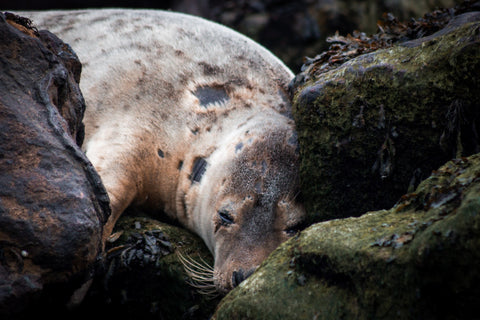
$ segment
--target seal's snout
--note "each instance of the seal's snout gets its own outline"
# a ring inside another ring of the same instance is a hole
[[[237,287],[239,284],[253,274],[257,268],[258,267],[255,267],[245,271],[242,269],[241,268],[235,271],[233,271],[232,276],[232,284],[233,288]]]

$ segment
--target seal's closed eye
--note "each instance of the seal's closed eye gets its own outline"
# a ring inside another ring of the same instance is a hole
[[[233,218],[229,212],[228,210],[223,209],[219,211],[218,210],[218,214],[220,218],[221,222],[222,225],[226,226],[234,223],[234,219]]]

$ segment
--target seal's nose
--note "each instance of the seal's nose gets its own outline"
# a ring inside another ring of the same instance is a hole
[[[255,267],[245,271],[240,268],[240,269],[233,271],[232,278],[232,285],[234,288],[236,287],[243,281],[253,274],[257,267]]]

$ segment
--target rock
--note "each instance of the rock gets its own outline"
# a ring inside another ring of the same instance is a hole
[[[293,108],[300,142],[302,191],[307,211],[313,214],[315,222],[358,215],[367,211],[388,208],[396,202],[400,196],[412,190],[434,169],[452,158],[466,156],[479,152],[480,83],[477,78],[480,73],[480,39],[478,35],[480,28],[480,12],[471,12],[457,16],[449,22],[447,26],[434,34],[418,39],[399,43],[390,47],[361,55],[327,71],[321,57],[309,64],[304,72],[296,77],[293,83],[295,95]],[[374,45],[364,39],[359,39],[356,44]]]
[[[220,297],[201,294],[189,283],[191,279],[187,274],[179,257],[179,253],[184,256],[188,256],[198,263],[206,262],[213,266],[213,258],[200,238],[181,228],[169,225],[150,218],[138,216],[131,216],[136,212],[129,212],[126,216],[121,217],[114,230],[114,235],[120,236],[117,240],[107,246],[107,253],[105,267],[103,272],[98,272],[91,289],[81,306],[80,310],[86,317],[93,312],[118,319],[140,318],[145,319],[209,319],[219,301]]]
[[[367,213],[361,217],[335,220],[314,224],[282,245],[260,266],[259,270],[222,300],[213,319],[433,319],[469,319],[476,313],[480,300],[480,270],[476,267],[480,261],[480,153],[468,158],[456,159],[445,164],[419,185],[415,192],[406,195],[391,209]]]
[[[81,66],[75,54],[69,46],[47,31],[37,32],[26,18],[0,13],[0,134],[0,316],[11,319],[15,315],[46,311],[52,315],[52,308],[63,308],[74,291],[90,276],[101,251],[101,235],[102,227],[109,213],[108,198],[99,177],[76,143],[83,141],[83,126],[81,122],[85,105],[78,86]]]

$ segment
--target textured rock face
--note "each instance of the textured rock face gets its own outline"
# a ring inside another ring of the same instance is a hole
[[[216,313],[216,319],[446,319],[467,319],[476,312],[480,299],[480,273],[477,266],[480,261],[480,155],[449,162],[420,184],[414,193],[405,195],[392,209],[368,213],[360,217],[329,221],[313,225],[305,230],[298,236],[281,245],[263,264],[258,271],[228,295],[221,303]]]
[[[303,192],[307,207],[317,221],[342,218],[314,224],[278,248],[253,275],[221,301],[214,319],[430,319],[449,318],[468,319],[475,312],[480,300],[480,273],[475,266],[480,262],[480,157],[478,144],[480,51],[480,13],[471,12],[454,18],[444,29],[432,35],[359,56],[330,71],[323,72],[323,65],[312,64],[296,81],[295,112],[302,155]],[[369,212],[357,218],[346,217],[388,207],[392,209]]]
[[[44,307],[64,305],[72,293],[86,278],[101,251],[101,232],[103,224],[109,213],[107,196],[98,176],[77,145],[83,138],[83,126],[81,122],[85,105],[78,86],[81,67],[79,61],[69,47],[49,32],[38,32],[30,27],[27,20],[11,15],[0,14],[0,151],[0,314],[10,315],[33,310],[33,305],[37,306],[36,313]]]
[[[476,156],[449,162],[417,187],[418,183],[434,169],[451,158],[478,152],[479,30],[476,14],[469,14],[435,35],[359,57],[334,70],[320,75],[313,65],[297,84],[296,103],[304,161],[303,170],[306,203],[317,220],[358,215],[375,208],[391,207],[397,199],[401,199],[393,209],[372,212],[358,218],[335,220],[314,225],[280,247],[255,274],[223,300],[216,314],[217,319],[349,318],[356,319],[467,318],[480,302],[478,265],[480,194],[480,158]],[[0,258],[0,318],[18,311],[39,314],[65,304],[73,291],[87,278],[100,251],[101,227],[108,213],[106,194],[97,176],[76,145],[83,137],[81,121],[84,105],[77,86],[81,67],[71,49],[51,34],[22,27],[22,20],[7,23],[0,15]],[[104,269],[96,269],[92,288],[80,308],[63,315],[85,319],[93,313],[120,319],[134,316],[148,318],[207,318],[216,300],[206,301],[185,284],[187,277],[174,253],[178,248],[207,258],[209,253],[187,233],[148,219],[125,218],[118,227],[125,234],[107,250]],[[261,24],[265,21],[258,16],[250,22]]]
[[[367,211],[388,208],[409,190],[413,190],[431,171],[452,158],[470,155],[479,151],[479,98],[480,86],[478,75],[480,70],[479,43],[480,13],[471,12],[454,18],[447,27],[430,36],[398,44],[389,48],[359,56],[328,72],[321,72],[315,63],[296,79],[294,113],[297,125],[302,159],[301,168],[302,185],[307,211],[313,213],[317,221],[359,215]]]
[[[124,319],[209,319],[221,297],[200,294],[196,288],[189,284],[192,280],[185,271],[179,255],[189,257],[197,265],[205,266],[205,260],[213,267],[213,260],[211,255],[201,239],[186,230],[160,222],[154,219],[138,216],[138,212],[130,212],[121,217],[115,228],[115,235],[120,235],[118,240],[107,244],[106,251],[105,268],[97,273],[92,287],[79,310],[74,314],[82,314],[87,317],[93,313],[111,318]],[[206,270],[200,270],[204,275]]]

